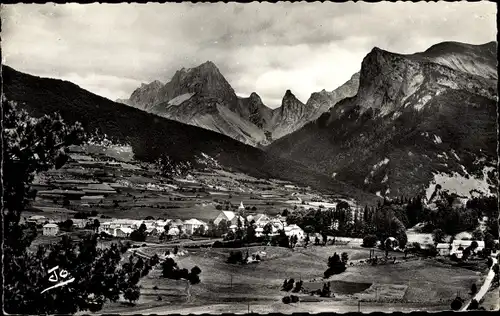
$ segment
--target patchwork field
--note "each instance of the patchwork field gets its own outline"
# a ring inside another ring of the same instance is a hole
[[[334,246],[298,248],[293,251],[285,248],[260,246],[248,248],[249,254],[264,250],[267,255],[260,264],[234,265],[225,262],[230,251],[247,249],[189,249],[187,255],[176,258],[180,266],[189,269],[195,265],[201,268],[201,283],[192,287],[192,298],[187,302],[185,291],[186,286],[185,282],[162,279],[160,270],[152,271],[149,276],[141,281],[141,298],[135,306],[126,308],[120,303],[109,304],[103,312],[134,313],[194,313],[210,311],[215,313],[226,312],[245,312],[250,308],[255,312],[284,312],[357,311],[359,301],[363,311],[396,311],[449,309],[449,304],[459,291],[463,296],[469,290],[472,283],[478,282],[481,273],[465,269],[455,268],[430,260],[400,260],[400,263],[375,266],[365,265],[348,266],[345,272],[330,278],[332,291],[336,297],[328,298],[312,297],[308,293],[298,294],[301,298],[301,303],[287,305],[282,303],[281,298],[287,293],[280,291],[284,279],[303,280],[308,291],[315,290],[323,285],[322,275],[326,267],[327,257],[335,252],[347,252],[353,260],[369,258],[369,249]],[[149,254],[161,251],[153,248],[140,248]],[[382,252],[376,251],[377,256],[383,256]],[[158,296],[162,297],[161,301],[157,300]]]

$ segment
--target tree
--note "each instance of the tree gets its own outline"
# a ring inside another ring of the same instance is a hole
[[[444,239],[445,235],[443,231],[442,230],[438,228],[439,229],[435,229],[432,233],[432,237],[435,244],[440,243],[442,243]]]
[[[487,232],[484,234],[484,238],[485,248],[492,249],[496,248],[495,247],[495,241],[494,237],[491,233]]]
[[[123,295],[125,299],[132,303],[138,300],[140,296],[140,290],[138,286],[136,285],[133,286],[128,288],[124,291]]]
[[[280,229],[279,231],[278,240],[278,244],[280,247],[284,247],[289,248],[290,246],[289,238],[286,235],[284,230]]]
[[[281,215],[285,217],[286,217],[290,214],[289,213],[288,209],[284,209]]]
[[[189,301],[191,296],[190,291],[192,285],[200,283],[199,273],[201,273],[201,269],[196,266],[192,268],[190,272],[186,269],[180,269],[175,261],[171,258],[167,258],[162,264],[162,277],[177,280],[181,280],[181,279],[186,281],[186,288],[187,300]]]
[[[463,299],[457,296],[452,302],[451,305],[451,309],[455,311],[459,311],[463,304]]]
[[[71,231],[73,227],[73,221],[70,219],[67,220],[59,224],[59,227],[64,230],[67,231]]]
[[[342,261],[340,256],[335,252],[334,255],[328,258],[328,267],[326,271],[324,273],[324,277],[327,278],[335,274],[339,274],[345,271],[346,269],[347,257],[345,258],[346,262]]]
[[[363,238],[363,242],[362,246],[365,247],[374,247],[376,245],[377,241],[377,237],[374,235],[368,235]]]
[[[468,307],[468,310],[475,310],[479,309],[479,304],[477,300],[476,299],[472,299],[472,300]]]
[[[89,234],[76,242],[67,236],[63,236],[59,242],[36,247],[35,251],[27,250],[36,236],[36,230],[29,226],[18,223],[22,212],[35,196],[35,192],[31,187],[35,174],[54,168],[61,168],[67,160],[68,145],[81,145],[86,137],[80,124],[67,125],[58,114],[32,118],[23,110],[19,110],[16,104],[8,101],[2,96],[3,127],[2,132],[2,171],[4,242],[3,246],[4,290],[4,308],[7,313],[14,314],[73,314],[79,311],[99,311],[107,300],[116,301],[121,293],[140,280],[133,277],[120,267],[121,251],[116,243],[104,249],[97,248],[97,234]],[[63,286],[43,292],[53,284],[48,281],[47,271],[56,266],[65,270],[75,280]],[[126,278],[132,280],[125,283]]]
[[[300,280],[296,282],[295,285],[294,290],[293,288],[292,292],[297,293],[298,293],[302,290],[303,282],[304,281]]]
[[[308,248],[307,247],[310,241],[309,233],[307,233],[304,239],[304,248]]]
[[[471,295],[475,295],[477,292],[477,286],[474,282],[471,287]]]
[[[272,233],[273,227],[271,223],[269,221],[263,228],[263,232],[266,237],[267,237]]]
[[[398,240],[399,246],[400,248],[404,248],[407,242],[406,228],[405,227],[402,223],[401,221],[394,217],[392,221],[391,222],[391,230],[394,231],[395,236],[394,237]]]
[[[98,232],[100,225],[100,223],[98,219],[94,219],[93,224],[92,226],[96,233],[97,232]]]
[[[473,231],[472,235],[472,239],[475,240],[479,240],[479,241],[483,240],[484,236],[482,231],[479,229],[477,229]]]
[[[228,233],[231,223],[227,221],[224,219],[222,219],[217,226],[218,235],[221,236]]]
[[[341,261],[345,264],[347,264],[348,260],[348,254],[345,252],[344,251],[341,255]]]
[[[256,238],[256,231],[254,226],[253,225],[249,225],[246,230],[246,236],[247,242],[253,242]]]

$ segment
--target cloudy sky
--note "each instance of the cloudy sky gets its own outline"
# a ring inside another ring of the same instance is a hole
[[[128,98],[137,86],[157,79],[167,83],[177,69],[194,67],[208,60],[213,61],[239,95],[247,96],[255,90],[267,105],[273,107],[279,106],[286,90],[290,89],[301,101],[306,102],[312,92],[335,89],[359,70],[363,57],[375,46],[398,53],[412,53],[425,50],[432,45],[444,41],[457,41],[482,44],[496,39],[496,5],[490,2],[386,3],[359,3],[305,3],[193,4],[189,3],[151,4],[87,4],[41,5],[21,4],[2,6],[2,40],[3,62],[15,69],[35,75],[69,80],[88,90],[111,99]]]

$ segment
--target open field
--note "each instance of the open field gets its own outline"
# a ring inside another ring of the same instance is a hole
[[[175,258],[180,267],[190,268],[196,265],[201,268],[201,283],[192,287],[192,299],[187,303],[185,293],[185,282],[162,279],[159,270],[155,270],[141,281],[141,298],[135,306],[125,308],[119,303],[109,304],[103,312],[131,313],[135,312],[146,313],[197,313],[208,310],[215,313],[224,312],[246,312],[249,304],[253,312],[284,312],[357,311],[359,300],[363,311],[375,311],[446,310],[458,291],[464,295],[469,290],[472,283],[479,282],[480,272],[450,266],[431,260],[411,260],[393,264],[375,266],[365,265],[348,266],[346,271],[329,279],[332,283],[331,288],[336,297],[328,298],[313,297],[308,294],[298,294],[301,298],[301,303],[286,305],[280,302],[285,293],[280,291],[284,278],[292,278],[305,281],[305,286],[310,292],[323,284],[322,275],[326,267],[327,257],[335,252],[347,252],[354,260],[369,257],[369,249],[334,246],[299,248],[294,251],[285,248],[260,246],[249,248],[249,254],[264,250],[268,254],[261,263],[245,265],[232,265],[225,262],[230,251],[247,249],[188,249],[188,255]],[[147,247],[140,249],[151,254],[161,250]],[[155,300],[160,294],[162,301]],[[382,256],[382,251],[376,254]]]

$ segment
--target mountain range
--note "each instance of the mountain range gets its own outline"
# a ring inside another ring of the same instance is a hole
[[[309,122],[317,118],[337,102],[346,97],[352,96],[356,93],[359,82],[359,76],[355,75],[341,87],[331,92],[324,91],[313,93],[306,104],[299,101],[291,91],[287,90],[283,97],[281,106],[275,109],[271,109],[264,104],[258,94],[254,92],[247,98],[237,96],[234,90],[221,73],[214,63],[208,61],[195,68],[187,69],[183,68],[175,73],[171,80],[164,84],[157,80],[147,84],[143,84],[134,91],[129,99],[121,99],[117,101],[173,120],[215,131],[252,146],[262,147],[300,128]]]
[[[64,120],[71,123],[80,122],[87,132],[99,131],[122,144],[129,144],[132,148],[136,159],[152,162],[158,159],[162,154],[167,154],[173,161],[188,161],[195,163],[204,154],[214,159],[225,168],[265,179],[280,179],[289,181],[316,189],[335,198],[347,198],[371,204],[378,199],[375,195],[366,193],[352,186],[312,170],[299,163],[275,156],[259,149],[242,143],[222,134],[172,120],[110,100],[87,91],[70,82],[56,79],[44,78],[23,73],[4,65],[2,69],[3,92],[7,100],[15,101],[31,115],[37,117],[58,112]]]
[[[496,41],[481,45],[472,45],[454,42],[444,42],[433,46],[424,52],[407,55],[392,53],[375,47],[363,60],[360,75],[359,88],[355,96],[342,100],[316,120],[274,142],[266,148],[268,152],[300,162],[317,171],[381,196],[413,196],[418,192],[428,197],[432,194],[434,185],[439,184],[445,189],[463,196],[479,193],[496,194],[498,185],[497,156],[497,112],[498,106]]]
[[[175,159],[192,160],[197,155],[204,153],[216,159],[224,166],[259,177],[273,177],[307,185],[343,197],[352,197],[364,204],[385,197],[422,195],[429,199],[437,186],[463,197],[479,194],[497,194],[498,182],[497,136],[498,82],[496,42],[477,45],[454,42],[442,42],[422,52],[404,55],[374,47],[363,60],[359,72],[343,85],[332,91],[314,92],[304,105],[290,90],[285,91],[281,106],[275,109],[269,109],[255,92],[246,98],[239,97],[215,65],[209,61],[197,67],[177,71],[169,82],[154,81],[137,88],[128,100],[111,101],[84,90],[69,82],[32,76],[3,66],[4,92],[8,99],[18,101],[35,116],[58,111],[68,122],[81,121],[87,130],[98,128],[107,134],[132,145],[136,158],[152,161],[165,152]]]

